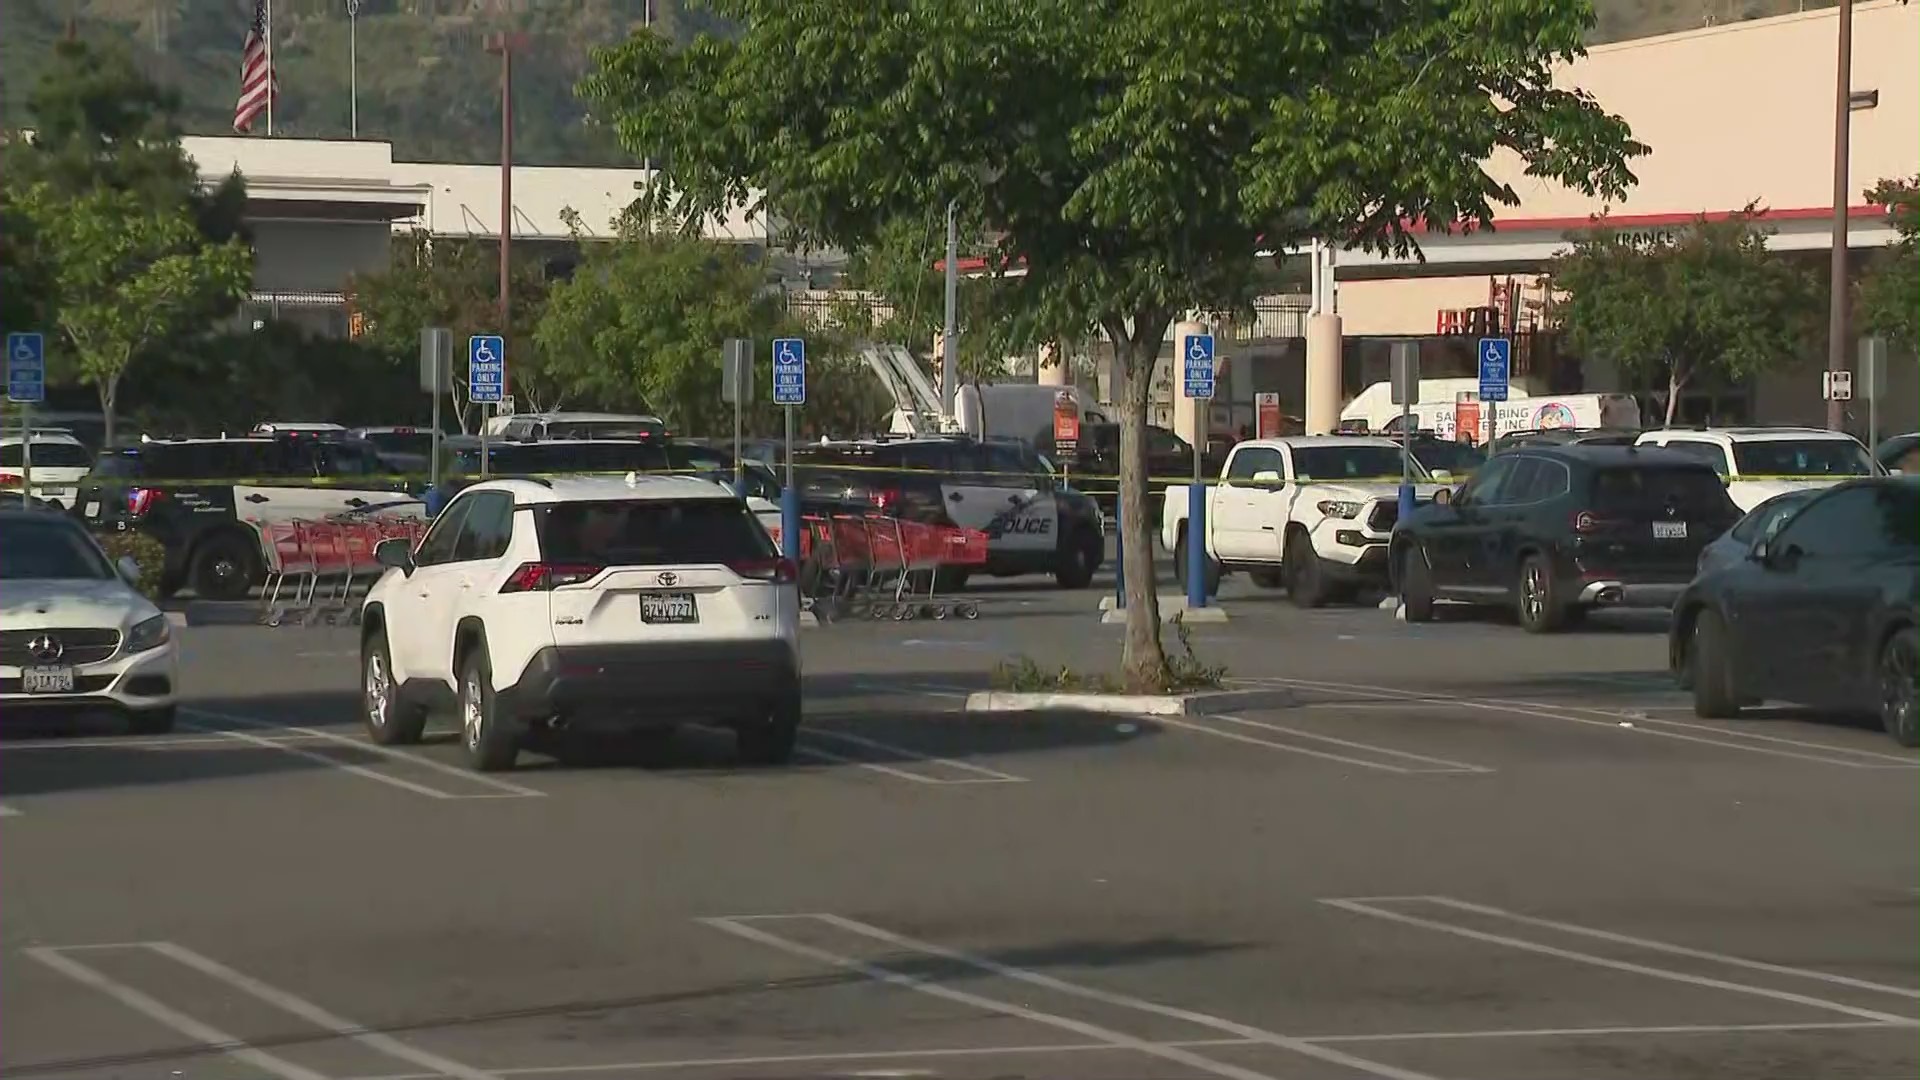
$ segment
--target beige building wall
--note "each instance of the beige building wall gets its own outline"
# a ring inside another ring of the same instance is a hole
[[[1562,68],[1557,83],[1589,91],[1604,108],[1627,119],[1635,137],[1652,149],[1632,166],[1640,182],[1613,212],[1631,214],[1734,210],[1754,199],[1773,209],[1831,206],[1837,14],[1830,8],[1597,47],[1578,63]],[[1880,178],[1912,176],[1920,162],[1920,5],[1883,0],[1854,7],[1852,88],[1879,91],[1879,105],[1852,113],[1850,158],[1855,198]],[[1511,184],[1523,202],[1499,215],[1510,218],[1580,217],[1603,210],[1602,202],[1524,174],[1516,158],[1494,161],[1493,174]]]

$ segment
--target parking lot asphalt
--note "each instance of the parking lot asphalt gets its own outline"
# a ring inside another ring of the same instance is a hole
[[[1105,579],[1073,594],[1022,581],[979,583],[980,620],[847,621],[805,632],[806,728],[797,762],[775,770],[737,767],[726,736],[690,729],[667,748],[561,747],[503,775],[465,772],[446,736],[400,751],[368,745],[355,716],[356,637],[350,628],[195,627],[182,632],[189,708],[173,736],[130,738],[103,724],[46,729],[10,714],[1,746],[0,1070],[13,1077],[277,1077],[293,1080],[454,1077],[935,1078],[1542,1080],[1913,1077],[1920,1060],[1920,760],[1862,721],[1769,710],[1735,722],[1697,721],[1666,677],[1659,615],[1604,615],[1578,633],[1536,638],[1497,618],[1458,614],[1413,627],[1369,606],[1302,612],[1236,578],[1222,592],[1231,622],[1193,627],[1194,649],[1238,686],[1291,690],[1291,704],[1209,719],[966,715],[963,698],[1010,656],[1085,670],[1116,666],[1121,628],[1097,621]]]

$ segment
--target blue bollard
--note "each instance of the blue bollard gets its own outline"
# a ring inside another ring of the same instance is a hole
[[[1413,514],[1415,507],[1415,490],[1412,484],[1403,482],[1398,488],[1398,520],[1404,520]]]
[[[1124,519],[1121,512],[1121,502],[1116,494],[1115,511],[1115,610],[1122,610],[1126,609],[1125,582],[1125,564]]]
[[[781,546],[783,555],[798,567],[802,554],[800,507],[797,488],[790,484],[782,490],[780,506],[781,518]]]
[[[1205,540],[1205,487],[1197,482],[1189,486],[1189,508],[1187,526],[1188,547],[1187,590],[1186,602],[1189,609],[1198,609],[1207,606],[1207,592],[1205,574],[1206,557]]]

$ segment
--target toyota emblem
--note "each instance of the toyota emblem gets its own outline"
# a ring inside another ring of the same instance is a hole
[[[49,634],[44,633],[30,640],[27,647],[34,659],[43,662],[57,661],[64,653],[64,645],[59,639]]]
[[[662,586],[672,586],[678,583],[678,578],[676,574],[672,572],[661,572],[657,578],[657,583]]]

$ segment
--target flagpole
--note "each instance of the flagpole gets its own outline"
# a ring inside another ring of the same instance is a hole
[[[272,137],[273,129],[275,89],[278,74],[274,67],[273,58],[272,0],[265,0],[265,12],[264,25],[267,77],[266,96],[266,135]]]

